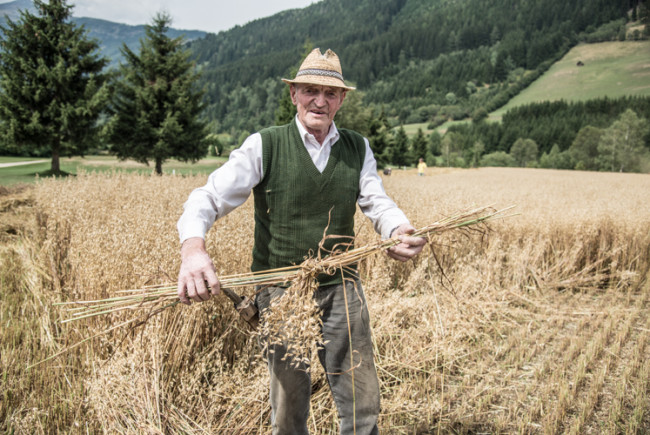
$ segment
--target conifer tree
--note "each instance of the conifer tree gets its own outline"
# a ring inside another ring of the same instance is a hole
[[[434,156],[438,156],[441,155],[441,147],[442,137],[438,132],[434,130],[429,136],[428,143],[428,152]]]
[[[198,75],[189,59],[190,51],[183,48],[182,37],[171,39],[166,34],[172,19],[166,14],[160,13],[154,17],[151,25],[146,26],[146,36],[140,42],[140,53],[136,54],[124,44],[121,51],[127,62],[120,67],[121,77],[117,83],[111,106],[112,117],[107,129],[112,151],[121,159],[131,159],[147,164],[152,160],[155,164],[155,172],[162,175],[162,164],[172,157],[185,162],[195,162],[206,155],[208,147],[206,125],[199,117],[202,107],[202,93],[194,88]]]
[[[418,128],[416,135],[412,139],[412,153],[413,161],[416,162],[421,158],[426,158],[427,150],[427,140],[425,137],[421,128]]]
[[[296,117],[297,110],[291,99],[289,84],[283,88],[278,102],[278,106],[275,112],[275,121],[276,125],[283,125],[292,121]],[[299,66],[313,49],[313,45],[308,38],[303,45],[303,52],[301,58],[300,63],[292,68],[288,76],[290,78],[295,77],[298,71]]]
[[[372,117],[369,123],[369,134],[368,136],[369,144],[376,160],[378,169],[382,169],[390,163],[391,155],[391,146],[389,133],[390,131],[390,126],[384,111],[382,107],[379,117]]]
[[[282,125],[286,124],[290,122],[295,118],[297,111],[296,107],[293,105],[290,94],[290,89],[288,84],[282,91],[279,101],[278,107],[275,112],[275,121],[276,125]]]
[[[373,116],[372,109],[364,105],[363,100],[363,93],[358,90],[353,91],[347,91],[345,100],[338,112],[337,112],[334,120],[338,128],[344,128],[354,130],[366,137],[370,134],[370,126]]]
[[[392,163],[398,166],[404,166],[408,165],[408,154],[409,140],[402,125],[394,132],[394,139],[392,151]]]
[[[34,0],[37,16],[23,10],[17,22],[7,19],[6,26],[0,26],[0,126],[4,148],[9,152],[24,155],[45,155],[51,152],[51,173],[60,174],[60,156],[83,155],[92,143],[97,119],[103,109],[108,96],[106,76],[102,71],[107,61],[98,54],[98,43],[88,39],[86,30],[69,21],[72,8],[65,0],[51,0],[47,3]]]

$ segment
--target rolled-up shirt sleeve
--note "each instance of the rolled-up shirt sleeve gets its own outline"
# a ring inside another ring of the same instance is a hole
[[[177,223],[177,227],[181,243],[189,238],[196,237],[205,238],[205,235],[217,219],[223,217],[245,202],[250,195],[252,188],[258,184],[262,177],[262,142],[260,133],[255,133],[247,138],[239,148],[231,152],[229,159],[226,163],[211,173],[205,185],[193,190],[183,206],[184,211]]]
[[[408,224],[409,220],[403,212],[389,196],[385,192],[382,181],[377,172],[376,160],[369,145],[368,141],[365,137],[366,150],[364,162],[361,172],[359,183],[360,193],[358,201],[359,206],[362,211],[372,222],[375,230],[384,239],[389,238],[392,230],[402,224]]]

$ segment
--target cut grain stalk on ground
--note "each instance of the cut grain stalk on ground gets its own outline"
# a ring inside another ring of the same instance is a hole
[[[380,427],[384,433],[641,433],[649,427],[650,358],[650,290],[647,277],[650,260],[650,177],[642,175],[485,168],[478,170],[429,170],[424,178],[411,171],[397,171],[383,181],[390,196],[405,199],[401,205],[417,229],[474,204],[517,204],[517,218],[494,221],[488,238],[450,231],[434,237],[437,261],[430,255],[398,265],[379,252],[362,260],[359,269],[370,309],[382,396]],[[115,330],[30,370],[24,369],[86,338],[133,318],[133,311],[125,310],[61,324],[70,314],[61,303],[108,299],[121,289],[163,286],[172,281],[179,267],[175,224],[188,191],[204,182],[201,177],[88,174],[73,179],[41,182],[31,191],[29,200],[3,210],[3,221],[13,222],[0,262],[3,288],[0,316],[2,323],[0,430],[21,433],[69,432],[270,433],[266,373],[257,344],[226,298],[216,298],[213,303],[165,310],[134,331]],[[249,268],[252,233],[252,205],[247,204],[217,223],[208,235],[207,244],[222,277]],[[320,366],[312,367],[312,433],[337,433],[336,413]],[[357,246],[373,245],[377,236],[361,215],[356,224]],[[243,286],[238,291],[252,298],[255,287]],[[20,209],[29,216],[13,220]]]

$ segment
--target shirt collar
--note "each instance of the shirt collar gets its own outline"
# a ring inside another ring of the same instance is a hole
[[[304,144],[308,142],[318,143],[317,142],[314,136],[308,132],[302,124],[297,115],[296,115],[295,119],[298,130],[303,143]],[[322,145],[324,146],[328,145],[332,145],[338,141],[340,135],[338,130],[333,120],[329,130],[329,131]]]

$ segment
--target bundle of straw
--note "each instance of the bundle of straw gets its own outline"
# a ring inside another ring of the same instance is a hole
[[[283,305],[296,307],[304,297],[310,298],[316,276],[323,273],[332,275],[372,255],[390,248],[401,242],[396,238],[391,238],[357,248],[345,250],[336,250],[326,257],[309,258],[299,265],[271,270],[224,276],[220,277],[221,287],[232,288],[254,286],[290,285],[283,298]],[[118,296],[97,300],[63,302],[58,304],[66,307],[71,317],[62,321],[64,323],[124,311],[133,311],[138,313],[135,317],[74,345],[74,347],[95,337],[129,325],[133,327],[144,323],[150,318],[179,303],[176,284],[163,284],[136,289],[120,291]],[[477,226],[498,218],[506,217],[505,213],[513,206],[499,210],[486,206],[458,213],[416,230],[411,236],[426,238],[430,244],[434,236],[444,232]],[[285,323],[280,332],[281,325],[264,330],[264,334],[278,336],[283,342],[290,341],[303,342],[304,338],[287,337],[287,332],[297,328],[288,327],[284,316]],[[305,315],[296,317],[294,312],[291,318],[304,320],[305,316],[312,317],[316,313],[311,307],[305,310]],[[311,323],[317,327],[318,323]]]
[[[222,287],[233,288],[251,286],[278,285],[296,281],[304,275],[315,276],[321,273],[333,274],[372,255],[390,248],[400,243],[396,237],[346,251],[337,251],[323,258],[306,260],[299,265],[258,272],[221,276],[220,281]],[[56,304],[68,307],[71,317],[62,321],[62,323],[94,317],[126,310],[148,312],[157,314],[179,302],[175,284],[168,283],[135,289],[118,291],[119,295],[108,299],[64,302]],[[478,225],[499,217],[505,217],[504,213],[513,206],[496,211],[491,207],[483,207],[459,213],[416,230],[411,237],[425,237],[430,243],[433,236],[448,231]]]

